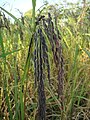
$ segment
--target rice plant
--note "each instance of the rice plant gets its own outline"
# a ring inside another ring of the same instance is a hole
[[[90,21],[89,23],[90,17],[90,2],[83,1],[82,5],[76,4],[68,4],[67,2],[68,7],[61,4],[52,5],[46,4],[41,7],[36,12],[36,0],[32,0],[32,17],[23,14],[18,10],[21,14],[21,18],[19,19],[0,6],[0,120],[61,120],[78,120],[80,119],[85,120],[89,120],[90,118],[90,67]],[[14,19],[14,24],[7,18],[5,14],[7,14]]]

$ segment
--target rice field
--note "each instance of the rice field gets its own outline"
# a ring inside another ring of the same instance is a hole
[[[83,0],[83,3],[72,4],[66,3],[68,5],[60,4],[50,5],[46,3],[37,10],[36,9],[36,0],[32,0],[32,10],[28,11],[24,15],[20,13],[21,17],[17,18],[12,14],[0,6],[0,120],[90,120],[90,1]],[[13,24],[6,16],[7,13],[14,21]]]

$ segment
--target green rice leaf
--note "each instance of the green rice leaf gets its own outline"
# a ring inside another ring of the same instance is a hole
[[[6,57],[6,56],[16,52],[22,50],[20,49],[16,50],[14,50],[10,52],[5,53],[0,55],[0,59],[2,57]]]
[[[83,49],[84,51],[88,56],[90,59],[90,51],[89,51],[85,49]]]

